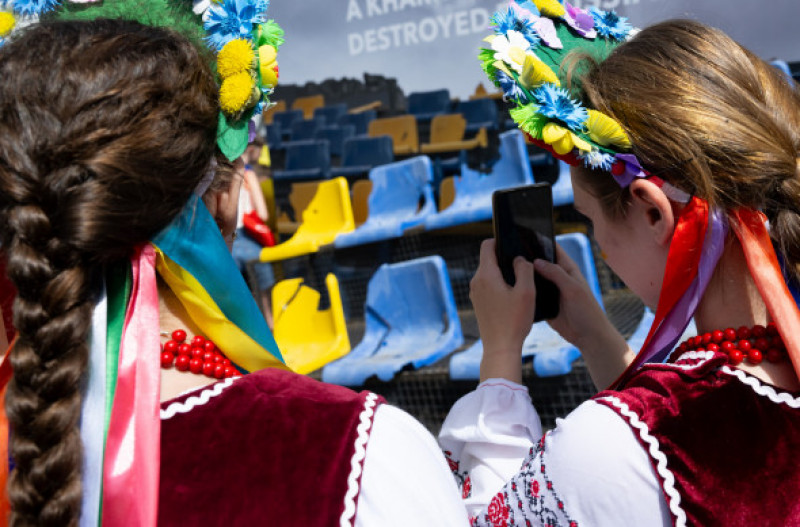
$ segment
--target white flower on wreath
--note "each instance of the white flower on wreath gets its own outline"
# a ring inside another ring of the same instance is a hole
[[[521,75],[526,54],[530,47],[530,43],[521,32],[510,30],[504,35],[497,35],[491,42],[491,47],[495,51],[494,58],[502,61]]]

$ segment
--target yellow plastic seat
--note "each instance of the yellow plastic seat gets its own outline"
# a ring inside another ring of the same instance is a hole
[[[306,374],[318,369],[348,353],[351,349],[344,316],[338,281],[333,274],[327,274],[326,283],[330,300],[330,308],[323,311],[318,310],[320,293],[304,285],[302,278],[281,281],[275,285],[272,291],[272,303],[274,311],[274,337],[288,366],[297,373]]]
[[[304,120],[309,120],[313,118],[314,110],[323,107],[325,103],[323,95],[313,95],[315,96],[300,97],[295,100],[292,105],[292,110],[302,110],[304,115]]]
[[[284,100],[275,101],[275,104],[263,112],[262,116],[264,124],[273,124],[273,118],[275,113],[282,112],[287,110],[287,105]]]
[[[368,136],[375,137],[382,135],[388,135],[392,138],[393,144],[394,154],[399,156],[412,155],[418,152],[419,146],[417,123],[415,116],[408,114],[394,117],[376,119],[370,122],[368,126]]]
[[[488,144],[488,134],[485,128],[481,128],[474,138],[465,140],[464,136],[467,124],[465,118],[460,114],[443,114],[433,118],[431,122],[431,142],[420,146],[420,151],[424,154],[442,154],[474,149],[479,147],[486,148]]]
[[[338,234],[353,231],[355,227],[350,196],[346,178],[340,177],[331,180],[320,182],[311,201],[302,213],[302,222],[293,236],[285,242],[272,247],[263,248],[260,255],[261,262],[273,262],[316,252],[320,246],[331,244]]]

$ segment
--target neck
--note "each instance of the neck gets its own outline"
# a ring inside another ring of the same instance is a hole
[[[169,334],[176,329],[182,329],[186,331],[188,340],[197,335],[202,334],[178,299],[165,283],[159,277],[158,282],[160,331]],[[179,371],[174,368],[161,370],[161,391],[160,398],[162,402],[173,398],[184,392],[214,383],[215,379],[200,375],[194,374],[188,371],[184,372]],[[161,337],[161,343],[166,342],[170,337]]]
[[[700,303],[694,317],[699,334],[730,327],[735,329],[741,326],[751,327],[757,324],[764,325],[771,321],[770,316],[752,277],[739,242],[732,237],[728,242],[716,270]],[[790,362],[786,361],[774,364],[765,362],[757,365],[742,363],[737,367],[767,382],[788,390],[800,390],[800,383]]]

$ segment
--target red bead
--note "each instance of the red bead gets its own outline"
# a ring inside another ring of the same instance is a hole
[[[221,363],[223,359],[223,358],[221,355],[217,354],[215,354],[213,358],[213,362],[216,363]]]
[[[769,348],[766,353],[766,357],[767,361],[773,363],[780,362],[783,357],[782,351],[776,348]]]
[[[625,171],[625,163],[619,160],[612,164],[611,170],[612,174],[613,175],[617,176],[621,176]]]
[[[707,350],[703,347],[701,346],[699,347],[694,351],[700,352],[703,352]]]
[[[162,352],[161,355],[161,366],[165,368],[168,368],[172,366],[174,358],[174,354],[167,352]]]
[[[185,331],[180,329],[172,332],[171,336],[176,342],[181,343],[185,340],[187,336]]]
[[[207,376],[212,377],[213,377],[214,371],[216,365],[214,363],[210,362],[204,362],[202,366],[202,373]]]
[[[215,348],[215,344],[211,341],[210,340],[206,340],[203,346],[204,350],[207,352],[211,352],[213,353]]]
[[[765,327],[761,325],[755,325],[752,329],[752,337],[755,338],[761,338],[766,336],[766,327]]]
[[[719,352],[720,349],[718,345],[712,342],[708,344],[707,349],[709,351],[715,352]]]
[[[164,345],[164,351],[166,351],[175,354],[177,353],[179,345],[176,341],[172,340],[168,340]]]
[[[749,340],[739,340],[737,343],[737,348],[744,353],[748,352],[751,348],[751,344]]]
[[[185,343],[181,344],[178,348],[178,354],[187,356],[191,355],[191,351],[192,349],[190,345]]]
[[[198,374],[202,372],[203,363],[201,359],[197,358],[192,358],[194,359],[191,359],[189,364],[189,368],[192,373]]]
[[[734,343],[728,340],[722,342],[721,347],[722,351],[726,352],[724,353],[729,353],[735,348]]]
[[[737,349],[733,349],[729,354],[730,359],[733,364],[737,365],[741,363],[744,357],[743,353]]]
[[[737,331],[732,328],[726,328],[723,333],[724,333],[724,338],[729,341],[733,341],[736,340],[737,336]]]
[[[702,343],[704,346],[712,342],[712,334],[710,333],[704,333],[702,336]]]
[[[180,371],[186,371],[189,369],[190,361],[189,357],[186,355],[179,355],[175,361],[175,367]]]
[[[751,329],[745,326],[742,326],[738,328],[737,333],[738,338],[742,340],[747,339],[749,339],[751,335]]]
[[[226,378],[231,377],[233,376],[236,370],[231,366],[225,366],[224,371],[224,375]]]
[[[213,362],[214,353],[212,352],[205,351],[202,356],[202,358],[203,362]]]
[[[779,335],[779,333],[777,327],[774,322],[770,322],[767,326],[767,335],[771,336],[775,336]]]
[[[785,346],[780,336],[772,336],[770,340],[771,346],[780,349],[785,349]]]
[[[222,363],[223,365],[227,366],[231,366],[232,364],[230,360],[231,359],[223,358]]]
[[[753,347],[757,348],[760,350],[765,350],[769,348],[770,347],[768,339],[764,337],[759,337],[761,338],[756,338],[753,343]]]
[[[725,336],[724,337],[724,332],[720,330],[716,330],[712,332],[712,340],[713,342],[718,344],[722,342],[724,340]]]
[[[192,338],[191,345],[194,347],[202,347],[205,343],[205,338],[201,336],[198,335]]]
[[[214,377],[218,379],[220,379],[224,378],[225,374],[225,367],[221,364],[217,364],[214,369]]]
[[[760,349],[755,348],[751,348],[748,352],[747,357],[749,362],[753,364],[757,364],[761,363],[763,359],[763,355]]]

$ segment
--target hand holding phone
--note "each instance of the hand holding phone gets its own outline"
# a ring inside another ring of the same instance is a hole
[[[496,243],[496,254],[498,265],[505,281],[513,287],[515,280],[513,261],[519,255],[531,262],[537,259],[543,259],[556,264],[556,253],[554,235],[552,193],[549,184],[543,183],[495,191],[493,195],[493,226]],[[560,298],[559,291],[554,283],[537,274],[535,278],[536,294],[536,305],[534,322],[554,318],[558,315]]]

